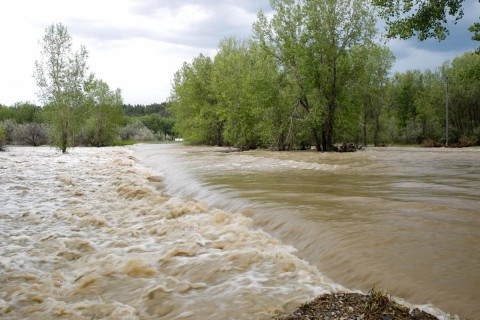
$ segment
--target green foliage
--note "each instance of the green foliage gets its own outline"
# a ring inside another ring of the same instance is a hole
[[[394,1],[388,0],[372,0],[373,5],[377,6],[381,15],[386,21],[388,29],[388,37],[406,39],[416,35],[420,41],[429,38],[435,38],[439,40],[444,40],[449,33],[447,26],[449,15],[454,23],[455,23],[463,17],[463,10],[462,6],[465,0],[434,0],[430,1],[418,0],[398,0]]]
[[[480,41],[480,23],[478,22],[476,23],[475,23],[471,26],[470,26],[468,30],[471,32],[475,33],[474,34],[472,37],[472,40],[479,41]],[[480,47],[478,47],[475,52],[476,54],[480,55]]]
[[[47,143],[47,131],[44,125],[34,122],[27,123],[16,125],[14,136],[16,137],[14,139],[17,143],[25,145],[38,146]]]
[[[137,120],[134,122],[123,127],[119,129],[119,135],[122,141],[129,141],[127,140],[136,141],[151,141],[156,140],[154,133],[141,122]]]
[[[452,62],[451,67],[444,70],[445,76],[449,76],[450,90],[449,117],[452,128],[452,141],[458,141],[463,137],[469,137],[476,141],[480,140],[479,132],[480,134],[480,55],[467,52],[462,56],[455,58]]]
[[[0,104],[0,121],[2,121],[6,119],[11,119],[13,118],[13,114],[12,109],[7,107]]]
[[[5,151],[6,141],[6,137],[4,128],[0,125],[0,151]]]
[[[369,44],[373,40],[375,19],[365,2],[360,0],[346,1],[329,0],[325,1],[308,0],[300,1],[279,0],[270,2],[275,15],[269,20],[261,11],[254,26],[255,37],[259,40],[261,46],[275,58],[295,86],[297,98],[305,113],[305,121],[309,125],[314,137],[317,150],[332,150],[337,128],[335,128],[337,114],[342,105],[348,83],[354,78],[358,70],[353,64],[349,63],[349,52],[356,46]],[[322,148],[320,144],[320,135],[322,142]]]
[[[212,86],[213,68],[213,63],[212,59],[203,55],[194,58],[191,64],[184,63],[183,67],[174,76],[173,94],[171,98],[171,109],[176,121],[174,130],[187,141],[197,144],[223,145],[223,130],[224,122],[221,108],[219,106]]]
[[[124,140],[120,141],[114,141],[109,145],[112,146],[127,146],[136,144],[140,141],[132,140]]]
[[[170,114],[168,110],[169,108],[169,102],[164,102],[159,104],[155,103],[148,105],[123,105],[123,109],[126,116],[132,117],[141,116],[152,114],[157,114],[165,118],[169,118]]]
[[[53,24],[46,29],[42,42],[41,59],[35,62],[35,71],[34,75],[39,89],[38,96],[45,104],[42,110],[35,106],[25,103],[14,106],[11,111],[18,123],[30,122],[28,123],[43,122],[49,125],[48,135],[52,144],[58,147],[65,153],[69,146],[84,145],[104,146],[110,144],[117,136],[118,126],[123,122],[122,99],[120,90],[112,91],[104,81],[95,78],[93,74],[87,75],[88,68],[86,64],[88,54],[86,48],[81,46],[79,50],[74,51],[71,37],[68,33],[67,28],[61,24]]]
[[[173,139],[174,135],[173,129],[175,122],[172,118],[166,118],[157,113],[152,113],[138,118],[144,125],[159,137],[166,141],[168,136]]]
[[[363,46],[354,48],[351,53],[351,63],[356,65],[359,70],[357,74],[357,81],[351,84],[350,89],[351,104],[355,106],[352,113],[356,114],[356,116],[350,116],[353,122],[347,123],[347,127],[342,130],[345,132],[356,128],[356,132],[357,137],[351,136],[345,140],[354,140],[358,143],[359,137],[362,136],[363,145],[366,146],[369,136],[376,147],[380,144],[379,136],[382,127],[381,116],[387,104],[387,98],[389,79],[388,73],[391,68],[395,58],[388,48],[373,44],[369,46]],[[349,118],[344,115],[343,118]]]
[[[82,116],[83,112],[85,94],[84,87],[87,69],[86,62],[88,54],[85,47],[82,46],[78,51],[73,51],[71,37],[68,33],[67,28],[61,24],[53,24],[46,28],[44,36],[41,43],[42,47],[42,58],[35,62],[35,71],[34,75],[39,89],[39,98],[47,105],[49,105],[49,116],[47,118],[50,125],[54,130],[53,138],[52,142],[62,150],[62,152],[66,152],[67,147],[75,144],[75,137],[81,127]]]
[[[40,119],[41,108],[29,102],[19,102],[14,104],[14,105],[10,107],[2,106],[0,104],[0,121],[7,119],[13,119],[17,123],[21,123],[38,122]]]
[[[121,91],[118,89],[115,91],[111,91],[107,83],[101,80],[96,80],[92,77],[86,85],[87,99],[86,98],[89,114],[90,115],[86,123],[85,128],[88,144],[99,147],[103,146],[110,145],[117,135],[118,128],[122,121],[123,116]]]
[[[11,144],[14,140],[15,136],[15,132],[17,125],[16,121],[12,119],[6,119],[1,122],[0,123],[1,127],[3,128],[4,140],[6,144]]]
[[[255,42],[246,40],[239,40],[235,38],[227,38],[220,43],[220,49],[214,60],[213,81],[213,86],[217,99],[221,118],[224,122],[223,134],[225,142],[230,145],[249,149],[261,146],[265,147],[275,143],[271,138],[279,133],[283,118],[285,118],[283,105],[285,101],[280,100],[280,80],[276,71],[277,66],[274,62]],[[283,144],[278,148],[284,148]]]
[[[412,143],[422,143],[427,140],[429,145],[438,142],[445,143],[446,110],[446,97],[447,77],[449,88],[449,142],[462,145],[461,139],[475,143],[479,140],[480,124],[480,56],[471,52],[467,52],[462,56],[455,58],[452,63],[446,62],[442,67],[435,71],[427,70],[423,73],[417,70],[394,75],[389,88],[389,105],[387,112],[389,123],[396,122],[396,134],[391,126],[385,129],[391,132],[390,137],[393,142]]]

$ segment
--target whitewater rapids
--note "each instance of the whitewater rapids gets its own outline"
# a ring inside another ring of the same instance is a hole
[[[205,203],[165,196],[162,177],[138,163],[132,150],[124,147],[69,149],[67,155],[48,147],[9,147],[7,152],[0,153],[0,291],[0,319],[268,319],[276,315],[290,312],[298,305],[322,293],[343,289],[313,267],[294,255],[295,249],[280,242],[260,229],[253,227],[251,219],[237,213],[228,213],[208,207]]]

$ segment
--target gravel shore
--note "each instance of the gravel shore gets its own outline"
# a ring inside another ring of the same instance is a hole
[[[438,318],[430,314],[418,309],[410,309],[397,303],[387,294],[373,290],[366,295],[355,293],[339,293],[322,295],[314,300],[301,306],[288,316],[275,319],[278,320],[340,320],[438,320]]]

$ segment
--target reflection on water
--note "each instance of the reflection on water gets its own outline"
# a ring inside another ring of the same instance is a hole
[[[164,175],[167,193],[205,201],[210,205],[230,211],[241,211],[254,220],[255,224],[284,242],[297,247],[299,255],[337,282],[349,288],[367,290],[375,286],[416,304],[432,303],[443,310],[473,319],[480,318],[480,213],[480,149],[463,149],[459,150],[403,148],[369,149],[363,152],[340,154],[308,152],[276,152],[256,151],[226,154],[224,149],[189,147],[174,145],[141,145],[136,147],[143,163]]]
[[[278,240],[259,229],[253,228],[251,219],[239,214],[232,214],[208,207],[205,203],[167,197],[163,194],[162,177],[137,163],[133,151],[125,148],[76,148],[63,155],[50,148],[10,147],[8,152],[0,153],[0,276],[0,319],[270,319],[274,314],[289,312],[300,303],[321,293],[339,288],[314,267],[293,255],[293,247],[280,244]]]

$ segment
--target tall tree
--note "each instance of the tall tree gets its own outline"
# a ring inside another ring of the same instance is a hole
[[[418,120],[419,98],[424,94],[424,87],[423,74],[418,70],[409,70],[404,73],[396,73],[393,78],[394,88],[394,105],[393,107],[397,121],[397,124],[403,135],[402,139],[404,142],[413,143],[420,142],[419,127],[417,120]]]
[[[298,91],[298,100],[306,112],[308,121],[310,122],[317,150],[329,151],[333,149],[335,117],[338,106],[338,100],[346,84],[357,70],[353,66],[346,63],[349,50],[355,46],[371,42],[375,33],[374,27],[375,19],[364,0],[271,0],[271,6],[275,12],[274,16],[269,20],[261,11],[254,26],[254,31],[262,46],[276,58],[281,66],[295,80]]]
[[[451,67],[446,70],[445,75],[448,75],[450,84],[450,99],[449,118],[451,121],[451,131],[453,140],[471,137],[480,142],[480,55],[468,52],[463,55],[455,58],[451,63]]]
[[[367,146],[367,127],[371,121],[373,128],[373,142],[375,146],[379,146],[380,118],[383,107],[385,103],[386,87],[389,80],[389,72],[395,59],[391,51],[386,47],[375,45],[361,48],[356,53],[357,61],[362,60],[361,64],[363,65],[362,71],[359,75],[356,88],[358,90],[355,96],[358,100],[363,106],[363,112],[361,121],[362,125],[363,145]]]
[[[66,27],[59,23],[47,27],[41,43],[42,48],[41,52],[42,58],[35,62],[35,70],[34,75],[39,89],[38,96],[48,107],[51,112],[49,117],[51,126],[55,129],[54,133],[53,142],[65,153],[67,149],[72,143],[73,131],[77,127],[76,119],[76,111],[82,106],[84,98],[84,84],[86,79],[87,67],[86,62],[88,55],[85,47],[82,45],[78,51],[73,51],[71,35],[69,35]]]
[[[278,69],[272,58],[267,55],[253,40],[242,40],[232,37],[221,40],[219,51],[214,59],[213,86],[224,121],[225,119],[224,134],[226,143],[239,147],[248,148],[255,148],[261,146],[276,144],[271,137],[277,135],[271,131],[282,131],[278,127],[282,125],[282,102],[279,96],[280,91]],[[284,148],[282,141],[277,147]]]
[[[111,91],[107,83],[101,80],[95,79],[92,77],[87,83],[86,87],[87,95],[87,104],[89,108],[89,112],[90,116],[87,122],[87,126],[90,134],[90,144],[98,147],[105,146],[112,142],[115,137],[119,125],[121,124],[123,112],[122,107],[123,103],[120,89],[113,91]]]
[[[187,141],[194,143],[199,143],[223,145],[223,134],[224,120],[222,114],[217,105],[217,98],[212,87],[212,81],[213,63],[212,59],[201,54],[197,57],[193,59],[192,63],[185,63],[181,69],[174,75],[173,93],[171,97],[171,109],[176,119],[175,131]]]

